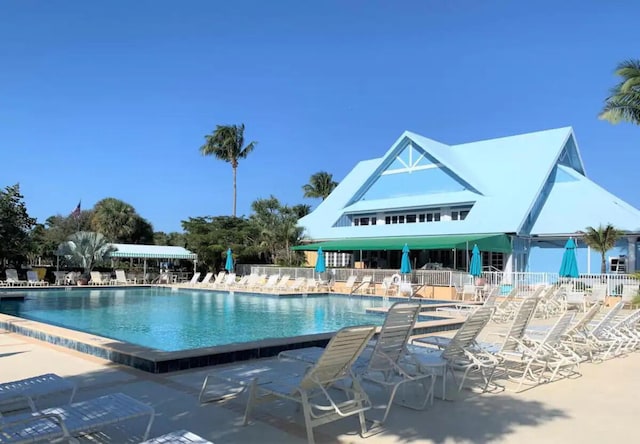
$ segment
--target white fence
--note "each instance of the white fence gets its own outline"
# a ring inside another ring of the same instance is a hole
[[[483,277],[490,286],[504,286],[506,290],[514,287],[525,292],[538,285],[551,285],[569,281],[565,278],[560,278],[558,273],[514,272],[510,273],[500,272],[484,272]],[[409,277],[414,284],[450,287],[473,283],[475,278],[465,273],[449,270],[414,270]],[[579,278],[570,280],[578,290],[587,290],[596,283],[603,283],[607,285],[609,295],[621,295],[623,284],[640,285],[640,281],[630,275],[620,274],[581,274]],[[303,277],[307,278],[318,277],[313,268],[263,266],[259,265],[239,264],[236,268],[237,274],[246,274],[253,273],[270,275],[275,274],[282,275],[289,274],[291,278]],[[368,269],[335,268],[327,270],[323,277],[328,277],[338,282],[345,282],[349,276],[356,275],[359,281],[365,276],[371,276],[374,283],[381,284],[384,278],[398,273],[398,269]]]
[[[495,272],[484,272],[483,276],[488,284],[494,286],[504,286],[510,288],[514,287],[520,290],[526,291],[538,285],[551,285],[566,282],[571,282],[577,290],[587,290],[595,284],[606,284],[607,286],[609,295],[622,295],[622,285],[640,285],[640,281],[631,275],[623,274],[580,274],[578,278],[573,279],[561,278],[558,273],[511,272],[513,273]]]
[[[465,273],[448,270],[414,270],[410,275],[410,280],[415,284],[450,287],[453,286],[461,286],[472,282],[473,278],[469,275]],[[343,282],[347,280],[349,276],[356,275],[359,281],[365,276],[371,276],[374,283],[381,284],[384,278],[393,276],[399,272],[397,269],[363,269],[333,268],[324,273],[323,277],[329,276],[332,279],[338,282]],[[235,271],[239,274],[246,274],[251,273],[272,275],[277,274],[281,276],[287,273],[292,278],[303,277],[307,278],[318,277],[313,268],[287,267],[259,266],[255,265],[238,265]]]

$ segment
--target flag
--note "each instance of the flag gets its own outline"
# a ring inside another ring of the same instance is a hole
[[[78,219],[80,217],[81,211],[81,201],[80,201],[77,206],[72,212],[70,216],[74,218],[74,219]]]

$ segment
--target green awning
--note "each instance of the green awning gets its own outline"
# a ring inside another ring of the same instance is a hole
[[[509,237],[504,234],[476,234],[470,235],[429,236],[413,237],[360,238],[353,238],[325,241],[295,246],[292,250],[305,251],[313,251],[321,247],[326,251],[386,250],[401,250],[406,242],[411,250],[458,249],[463,250],[477,245],[480,251],[511,252],[511,243]]]

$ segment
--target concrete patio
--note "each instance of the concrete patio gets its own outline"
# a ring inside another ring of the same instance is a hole
[[[383,429],[370,437],[362,438],[357,434],[357,420],[352,418],[319,427],[314,434],[318,443],[459,443],[512,442],[523,443],[628,441],[635,429],[634,422],[637,418],[637,394],[640,390],[640,354],[636,353],[597,364],[581,365],[582,377],[539,386],[521,393],[475,394],[469,391],[458,394],[453,390],[448,391],[455,401],[437,401],[427,411],[415,411],[398,406],[394,407]],[[218,444],[255,442],[268,443],[306,443],[303,417],[291,403],[277,402],[258,407],[249,426],[241,426],[245,396],[199,405],[198,394],[205,376],[215,368],[208,368],[158,375],[143,372],[22,336],[0,331],[0,383],[51,372],[70,378],[80,386],[76,400],[88,399],[111,392],[123,392],[153,406],[157,415],[150,436],[155,436],[178,429],[188,429]],[[143,428],[133,423],[124,429],[107,429],[104,434],[92,435],[81,442],[138,442]],[[382,404],[385,398],[374,393],[373,403]],[[375,409],[370,415],[375,418],[379,411]]]

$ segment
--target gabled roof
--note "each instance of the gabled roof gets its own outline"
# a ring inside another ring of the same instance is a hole
[[[176,246],[141,245],[136,244],[111,244],[118,249],[110,254],[109,257],[126,258],[143,258],[166,259],[197,259],[197,255],[182,247]]]
[[[585,170],[572,128],[561,128],[495,139],[449,146],[407,131],[403,133],[382,157],[358,163],[328,198],[321,203],[315,211],[300,220],[299,224],[305,228],[308,237],[315,240],[404,236],[460,235],[482,233],[512,233],[523,234],[560,233],[564,227],[573,224],[552,216],[560,214],[555,200],[570,199],[565,190],[578,185],[555,184],[557,171],[569,171],[579,179],[582,196],[578,198],[596,207],[600,201],[618,202],[619,212],[612,210],[609,214],[616,214],[616,226],[637,230],[640,226],[640,212],[600,188],[585,176]],[[421,151],[433,161],[423,169],[438,170],[464,185],[463,189],[442,191],[435,189],[425,191],[414,182],[419,175],[407,176],[407,190],[384,197],[379,191],[368,199],[366,192],[373,187],[409,143]],[[378,214],[389,211],[454,205],[469,204],[472,208],[465,220],[424,223],[358,226],[351,226],[347,219],[356,214]],[[568,232],[582,229],[593,222],[579,223]],[[584,210],[576,212],[576,219],[581,213],[590,221],[596,217],[587,217]]]

